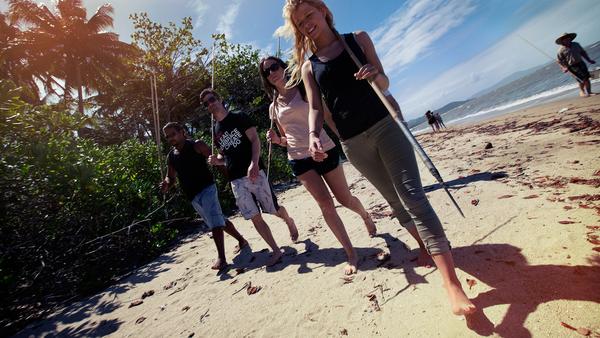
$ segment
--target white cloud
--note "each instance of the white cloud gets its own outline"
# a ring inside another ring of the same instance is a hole
[[[238,15],[241,4],[242,4],[242,0],[234,0],[232,4],[228,7],[224,14],[221,16],[217,25],[217,32],[225,34],[226,38],[231,42],[233,35],[232,29],[235,21]]]
[[[396,11],[380,26],[373,31],[371,35],[377,50],[386,52],[380,56],[384,67],[390,75],[397,73],[404,67],[427,52],[430,46],[437,40],[443,36],[451,29],[461,24],[465,19],[476,7],[469,0],[452,0],[448,1],[434,0],[412,0]]]
[[[429,81],[417,91],[404,90],[406,97],[397,97],[405,113],[411,117],[417,116],[428,109],[435,109],[453,101],[466,99],[475,93],[492,85],[509,75],[515,72],[526,69],[551,61],[547,56],[533,48],[520,38],[519,35],[530,41],[546,54],[554,57],[557,47],[553,40],[563,32],[577,32],[579,36],[576,40],[584,46],[600,39],[600,21],[596,19],[600,13],[600,2],[594,0],[566,2],[544,11],[515,30],[491,47],[441,74],[436,78]]]
[[[209,6],[208,5],[206,1],[207,0],[190,0],[189,5],[194,10],[196,15],[194,20],[195,24],[194,25],[196,28],[202,25],[204,18]]]

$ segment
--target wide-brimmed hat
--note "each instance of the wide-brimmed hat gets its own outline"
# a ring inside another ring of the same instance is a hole
[[[571,41],[574,40],[577,35],[576,33],[563,33],[562,35],[558,37],[555,41],[556,44],[561,44],[562,41],[567,39]]]

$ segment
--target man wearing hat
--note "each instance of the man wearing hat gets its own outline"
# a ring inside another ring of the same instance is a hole
[[[591,90],[590,75],[586,65],[583,61],[584,58],[589,64],[595,64],[594,60],[590,59],[586,52],[578,43],[573,41],[577,34],[575,33],[565,33],[556,39],[555,43],[562,46],[558,49],[557,61],[563,72],[570,72],[578,81],[580,89],[580,96],[586,97],[592,94]]]

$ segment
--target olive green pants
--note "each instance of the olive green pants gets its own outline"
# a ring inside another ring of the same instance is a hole
[[[393,119],[388,116],[360,134],[342,142],[343,149],[350,161],[355,167],[382,195],[392,208],[400,223],[405,227],[415,226],[430,255],[431,254],[440,254],[450,250],[450,244],[446,236],[439,219],[428,201],[422,186],[413,148]]]

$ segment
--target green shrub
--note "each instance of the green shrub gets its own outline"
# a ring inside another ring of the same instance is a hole
[[[2,150],[0,157],[0,246],[2,253],[0,264],[0,294],[3,318],[9,318],[16,315],[14,311],[20,304],[34,303],[45,297],[52,296],[58,299],[94,291],[108,283],[112,278],[160,253],[177,236],[177,228],[163,222],[170,218],[196,216],[188,201],[178,194],[168,196],[168,203],[162,208],[165,198],[159,193],[157,184],[162,179],[154,144],[130,140],[118,145],[100,146],[91,140],[78,138],[77,132],[87,121],[45,106],[34,107],[12,98],[0,107],[0,134]]]
[[[90,139],[78,137],[78,131],[95,122],[87,118],[69,114],[51,106],[32,106],[10,96],[0,104],[0,138],[1,142],[0,167],[0,310],[4,324],[25,317],[24,311],[37,312],[38,302],[46,303],[47,299],[59,300],[96,291],[110,283],[114,278],[148,261],[162,252],[178,236],[179,228],[170,219],[197,216],[187,199],[175,188],[165,197],[158,191],[158,184],[161,180],[160,165],[154,143],[132,139],[115,145],[101,145]],[[273,146],[270,175],[273,182],[289,181],[292,177],[284,148]],[[235,209],[235,200],[224,174],[214,170],[221,202],[225,214]],[[263,161],[267,164],[267,145],[263,129],[260,133],[263,150]],[[195,135],[209,144],[211,135]]]

